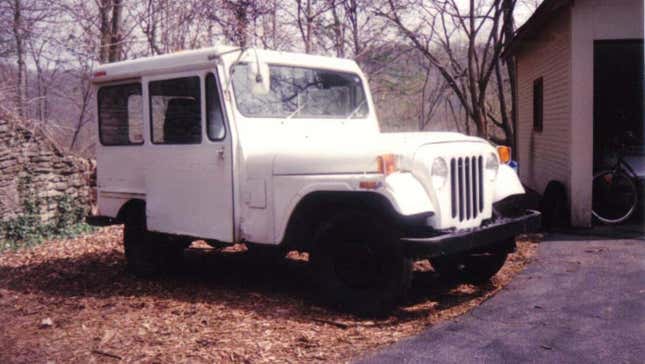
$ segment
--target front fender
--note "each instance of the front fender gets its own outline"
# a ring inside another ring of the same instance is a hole
[[[495,191],[494,195],[493,202],[497,202],[507,197],[513,195],[526,193],[520,181],[518,176],[514,170],[508,165],[502,164],[499,168],[497,176],[495,182]]]
[[[274,181],[274,199],[275,203],[274,224],[275,243],[282,241],[289,220],[296,207],[305,196],[315,192],[345,192],[372,193],[381,195],[387,199],[398,214],[405,216],[415,215],[421,213],[436,212],[423,186],[412,174],[396,172],[384,178],[380,175],[367,175],[362,174],[350,175],[297,176],[275,176]],[[367,180],[377,182],[375,189],[361,188],[360,182]]]
[[[411,173],[399,172],[391,174],[385,178],[384,184],[384,188],[382,192],[390,201],[398,213],[405,216],[415,215],[420,213],[435,212],[434,207],[425,189],[419,180]]]

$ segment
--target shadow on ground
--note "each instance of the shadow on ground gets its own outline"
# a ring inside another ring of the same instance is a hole
[[[545,241],[558,241],[562,240],[583,241],[593,241],[615,239],[623,240],[626,239],[645,240],[645,212],[638,213],[631,217],[628,221],[618,224],[605,224],[595,221],[592,228],[565,228],[555,230],[545,235]]]
[[[261,261],[246,253],[225,253],[212,249],[199,249],[191,248],[186,251],[185,263],[179,272],[154,279],[138,279],[126,271],[123,254],[116,250],[87,254],[73,258],[60,258],[14,267],[0,266],[0,287],[23,293],[45,294],[50,296],[79,298],[86,297],[100,298],[141,296],[167,298],[190,302],[212,302],[235,305],[239,308],[257,308],[252,304],[244,304],[260,298],[271,300],[275,299],[295,303],[304,301],[306,308],[310,304],[316,306],[316,291],[308,262],[289,259],[273,262]],[[430,310],[446,309],[485,295],[496,288],[491,284],[467,290],[456,290],[458,283],[443,280],[431,270],[416,272],[409,297],[403,308],[394,313],[398,322],[410,320],[427,315]],[[429,301],[438,303],[426,309],[405,310],[409,306]]]

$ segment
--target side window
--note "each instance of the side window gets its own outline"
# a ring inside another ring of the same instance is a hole
[[[205,81],[207,122],[207,132],[209,139],[216,141],[217,140],[222,140],[225,135],[225,128],[224,117],[216,81],[214,74],[210,73],[206,77]]]
[[[149,83],[151,125],[151,137],[153,144],[199,144],[202,138],[201,125],[200,78],[195,76],[168,80],[154,81]]]
[[[101,144],[108,146],[127,145],[139,145],[143,143],[143,124],[142,91],[140,83],[100,87],[97,97],[98,105],[99,137]]]
[[[534,131],[538,132],[542,132],[543,128],[543,78],[541,77],[533,81],[533,127]]]

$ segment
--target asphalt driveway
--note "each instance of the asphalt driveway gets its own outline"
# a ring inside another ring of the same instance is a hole
[[[601,362],[624,363],[641,363],[645,361],[645,238],[638,234],[622,240],[593,237],[585,238],[579,234],[554,236],[540,245],[537,259],[503,291],[469,313],[455,320],[432,327],[419,335],[361,359],[365,363],[386,363],[395,362],[418,363],[510,363],[523,362],[592,363]]]

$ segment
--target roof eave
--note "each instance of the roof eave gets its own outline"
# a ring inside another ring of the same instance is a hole
[[[521,27],[517,29],[513,38],[504,50],[501,57],[507,58],[513,55],[522,48],[523,43],[527,40],[532,38],[546,23],[550,21],[555,14],[559,13],[562,9],[567,8],[575,1],[573,0],[545,0],[536,10],[533,14]]]

